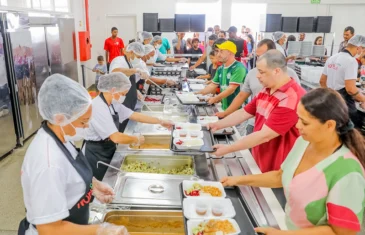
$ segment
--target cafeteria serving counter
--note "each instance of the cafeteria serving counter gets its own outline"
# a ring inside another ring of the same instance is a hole
[[[109,222],[126,226],[131,234],[188,234],[183,214],[182,202],[183,198],[181,184],[184,180],[205,181],[219,181],[222,177],[261,173],[249,150],[235,152],[219,158],[207,153],[175,153],[164,147],[170,140],[171,132],[155,125],[140,124],[130,120],[124,133],[129,135],[142,134],[152,143],[145,149],[132,149],[126,145],[119,145],[107,171],[103,181],[114,188],[116,196],[113,202],[108,205],[99,205],[96,200],[91,206],[90,223]],[[286,229],[284,211],[272,190],[267,188],[254,188],[246,186],[225,188],[225,192],[235,208],[236,214],[235,218],[241,230],[242,235],[255,235],[253,228],[259,226],[269,226],[281,229]],[[216,112],[221,108],[198,109],[192,106],[182,110],[180,119],[187,117],[187,121],[191,121],[204,110],[210,116],[212,112]],[[214,142],[222,144],[231,144],[242,137],[236,127],[233,127],[234,134],[229,136],[214,136]],[[157,117],[164,117],[163,108],[156,112],[150,115]],[[180,116],[178,112],[173,114],[175,120]],[[139,165],[140,162],[148,163],[149,169],[144,165]],[[139,110],[143,109],[139,103]],[[148,84],[144,88],[148,90]]]
[[[148,175],[144,175],[140,173],[122,173],[113,168],[109,168],[102,182],[107,183],[116,189],[117,199],[112,205],[121,208],[125,208],[137,210],[149,208],[156,209],[181,210],[181,203],[179,203],[179,193],[176,188],[182,180],[200,179],[210,181],[217,181],[225,176],[235,176],[247,174],[257,174],[261,173],[250,152],[247,150],[231,154],[228,156],[216,158],[208,154],[201,154],[193,155],[194,161],[194,173],[190,176],[169,176],[165,179],[161,177],[154,178]],[[228,194],[232,201],[238,204],[245,204],[245,212],[250,219],[256,221],[258,226],[270,226],[282,229],[286,229],[284,212],[280,204],[271,189],[263,188],[254,188],[246,186],[239,186],[234,191],[231,187]],[[149,156],[168,157],[172,158],[182,155],[174,153],[169,150],[131,150],[125,145],[119,145],[111,163],[114,167],[120,169],[128,156],[137,156],[135,155]],[[148,179],[149,182],[164,180],[171,182],[171,187],[175,187],[173,191],[172,196],[161,199],[148,197],[148,193],[137,189],[139,184],[142,188],[145,182],[137,180],[140,179]],[[122,177],[132,177],[130,182],[134,183],[135,188],[130,183],[123,192],[119,192],[121,185]],[[234,135],[227,137],[228,144],[237,140],[242,137],[234,126],[235,131]],[[136,123],[129,121],[125,134],[133,134]],[[141,193],[136,195],[128,190]],[[221,137],[215,141],[223,141]]]

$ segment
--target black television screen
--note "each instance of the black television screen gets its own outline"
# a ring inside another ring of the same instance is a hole
[[[190,15],[188,14],[175,14],[175,31],[178,32],[189,32],[190,30]]]
[[[152,32],[157,32],[158,30],[158,13],[143,13],[143,31]]]
[[[190,15],[190,31],[193,32],[205,32],[205,16],[204,14],[200,14],[198,15]]]
[[[159,21],[159,31],[162,32],[174,32],[175,30],[175,19],[171,18],[172,19],[164,19],[160,18]]]

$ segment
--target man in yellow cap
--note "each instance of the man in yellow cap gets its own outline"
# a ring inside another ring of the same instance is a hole
[[[216,96],[209,99],[208,103],[210,104],[217,103],[222,101],[222,109],[225,110],[228,108],[234,99],[240,92],[240,85],[243,83],[247,73],[246,69],[243,64],[235,60],[235,55],[237,51],[236,45],[232,41],[228,41],[216,46],[220,49],[217,55],[219,61],[224,64],[218,68],[212,83],[204,89],[197,93],[204,95],[213,93],[214,94],[218,86],[220,86],[220,94]]]

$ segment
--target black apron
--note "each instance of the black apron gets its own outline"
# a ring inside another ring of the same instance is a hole
[[[134,111],[135,107],[137,103],[137,92],[136,88],[137,88],[135,75],[131,75],[129,79],[130,79],[131,84],[131,88],[127,94],[126,97],[125,102],[124,100],[123,105],[130,109]],[[119,132],[124,132],[125,129],[128,123],[129,119],[126,119],[126,120],[119,124]],[[131,64],[128,61],[127,57],[125,55],[125,59],[130,69],[132,68]]]
[[[345,88],[343,88],[339,90],[336,91],[343,97],[348,107],[349,114],[350,118],[355,125],[357,127],[361,128],[362,125],[361,122],[360,118],[358,114],[355,101],[352,96],[348,94]],[[352,55],[348,50],[344,49],[342,52],[350,54],[352,57]]]
[[[58,138],[53,132],[47,125],[46,122],[43,122],[42,127],[56,142],[58,146],[62,151],[68,160],[76,170],[85,182],[86,188],[85,194],[81,197],[79,201],[69,210],[70,215],[63,221],[68,221],[75,224],[82,225],[87,225],[89,220],[89,204],[92,198],[92,180],[93,176],[91,167],[81,150],[75,147],[78,153],[75,160],[71,154],[66,147]],[[25,217],[20,223],[18,233],[18,235],[25,235],[25,233],[28,229],[30,225]],[[33,224],[32,226],[36,228]]]
[[[86,157],[90,164],[92,169],[93,175],[97,180],[102,181],[103,178],[108,168],[107,166],[100,164],[98,168],[96,162],[101,161],[105,163],[110,164],[116,150],[116,145],[113,141],[108,138],[104,140],[98,141],[85,141],[85,153]],[[114,123],[118,130],[119,124],[119,117],[112,104],[111,106],[113,109],[115,115],[111,114]],[[99,96],[110,109],[102,93]]]

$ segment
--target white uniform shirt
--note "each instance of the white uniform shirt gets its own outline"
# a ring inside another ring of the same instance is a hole
[[[31,224],[36,225],[52,223],[69,217],[69,211],[80,199],[84,194],[86,190],[85,182],[75,169],[50,135],[45,132],[41,127],[27,150],[21,170],[21,182],[23,190],[24,200],[25,206],[27,210],[27,219]],[[68,141],[65,145],[75,159],[77,155],[77,151]],[[38,235],[37,230],[32,226],[26,231],[26,235]]]
[[[357,78],[358,63],[357,63],[356,59],[349,54],[345,52],[341,52],[331,57],[327,60],[323,70],[323,74],[327,76],[327,86],[332,89],[336,90],[340,90],[345,88],[345,80],[356,80]]]
[[[112,61],[110,65],[109,72],[110,70],[110,74],[114,69],[119,68],[129,69],[129,68],[128,64],[124,56],[117,56],[119,57],[115,57]]]
[[[275,42],[276,48],[276,49],[280,51],[285,57],[287,57],[286,53],[284,49],[280,44],[276,43]]]
[[[92,100],[92,115],[91,119],[89,123],[89,128],[86,129],[86,135],[85,140],[97,141],[104,140],[108,138],[113,134],[119,131],[115,125],[113,121],[112,114],[114,114],[113,107],[109,106],[102,100],[100,96],[98,96]]]
[[[146,63],[141,59],[139,64],[137,65],[132,65],[133,68],[139,68],[143,71],[146,72],[150,77],[150,73]],[[135,74],[136,80],[137,83],[141,78],[142,77],[138,74]]]
[[[119,118],[119,123],[121,123],[130,118],[130,117],[134,112],[134,111],[124,106],[124,105],[117,102],[113,100],[112,104],[113,104],[115,110],[118,114]]]

